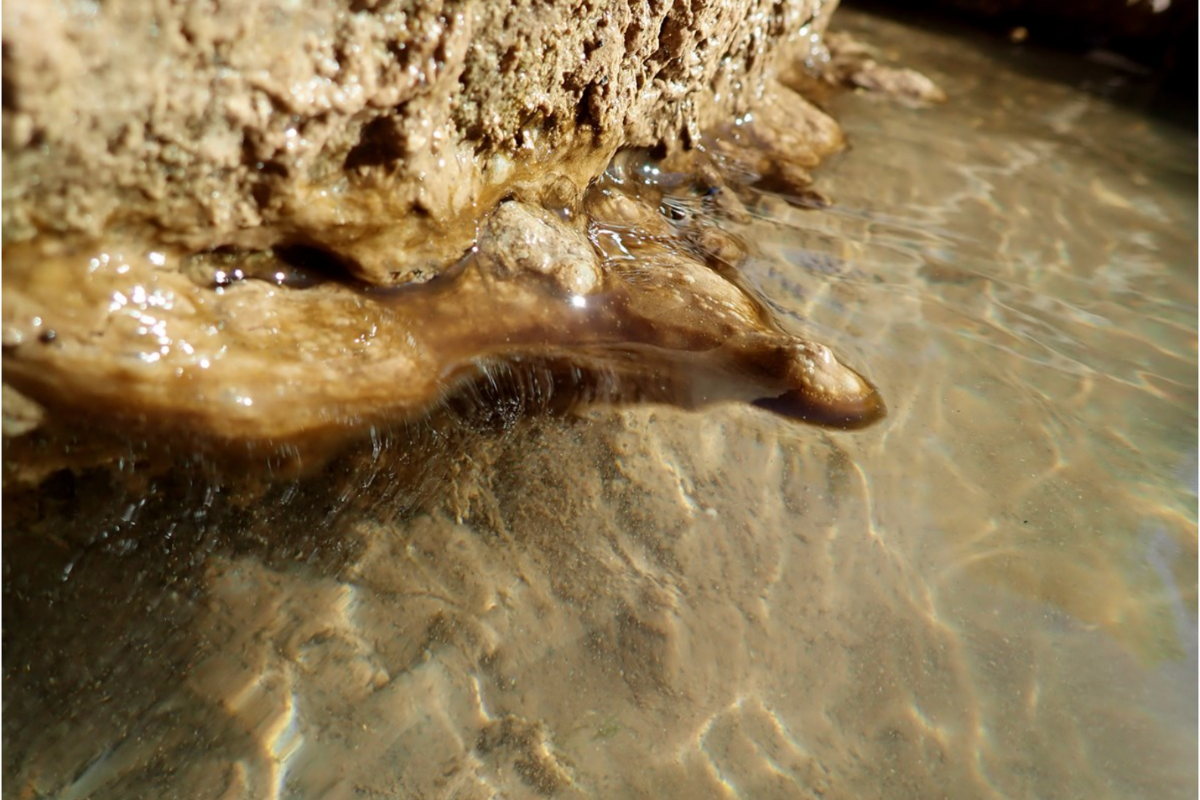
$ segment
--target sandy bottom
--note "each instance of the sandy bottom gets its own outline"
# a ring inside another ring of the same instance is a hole
[[[880,426],[845,435],[796,425],[741,405],[694,414],[661,407],[595,408],[569,418],[527,421],[501,434],[420,438],[441,455],[419,492],[388,485],[389,464],[408,458],[403,431],[355,467],[329,471],[327,493],[310,483],[248,506],[197,476],[136,490],[78,482],[60,488],[93,513],[65,521],[49,500],[4,535],[4,796],[18,798],[536,798],[1180,798],[1193,796],[1197,778],[1196,137],[1040,74],[1063,74],[1060,63],[845,13],[840,22],[940,82],[953,99],[945,108],[907,109],[863,94],[836,101],[854,148],[819,174],[835,206],[807,211],[764,197],[758,219],[735,231],[759,248],[747,274],[795,331],[829,343],[880,386],[892,413]]]

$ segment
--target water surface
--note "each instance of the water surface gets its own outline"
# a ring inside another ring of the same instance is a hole
[[[528,421],[503,436],[477,436],[432,479],[420,513],[399,515],[384,500],[333,527],[293,511],[260,538],[148,548],[95,545],[83,556],[49,536],[5,552],[8,592],[47,600],[6,655],[6,797],[300,797],[1169,798],[1195,796],[1197,730],[1197,261],[1196,136],[1098,94],[1114,77],[1099,67],[1083,76],[1060,59],[840,12],[840,23],[942,84],[950,104],[912,109],[872,95],[843,94],[832,105],[853,146],[818,172],[833,206],[816,211],[764,195],[747,224],[724,223],[755,247],[746,275],[794,332],[826,342],[882,389],[891,415],[869,430],[844,434],[799,426],[746,406],[692,413],[661,407],[593,408],[572,418]],[[10,569],[15,557],[64,564],[52,590]],[[213,501],[200,487],[183,487],[200,512]],[[125,532],[143,510],[130,506]]]

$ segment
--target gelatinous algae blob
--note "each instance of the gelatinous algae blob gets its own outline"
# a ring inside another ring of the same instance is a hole
[[[827,348],[779,325],[738,275],[749,246],[721,226],[744,215],[755,183],[785,190],[795,199],[811,198],[806,169],[841,144],[835,124],[796,95],[779,88],[764,103],[758,119],[745,119],[668,163],[638,151],[619,154],[601,178],[582,190],[565,177],[534,197],[509,196],[479,222],[475,243],[457,263],[427,283],[389,287],[368,286],[352,279],[335,254],[299,243],[266,251],[147,252],[134,243],[40,242],[7,246],[6,260],[26,267],[4,296],[5,383],[58,418],[104,419],[200,434],[253,447],[302,449],[351,429],[429,414],[484,382],[533,396],[533,407],[557,410],[590,401],[658,401],[691,408],[722,401],[746,401],[797,420],[847,429],[870,424],[885,410],[874,387]]]

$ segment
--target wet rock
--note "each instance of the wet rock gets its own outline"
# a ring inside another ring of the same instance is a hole
[[[794,91],[821,101],[828,100],[831,95],[843,86],[869,92],[912,106],[946,102],[946,93],[928,77],[915,70],[888,63],[884,55],[875,48],[843,31],[828,31],[823,40],[827,55],[820,72],[805,68],[802,62],[790,62],[781,66],[779,81]]]
[[[346,433],[414,420],[467,398],[514,392],[518,407],[651,399],[693,407],[711,402],[771,400],[788,417],[840,427],[868,424],[883,415],[883,405],[868,381],[842,381],[840,394],[826,391],[816,373],[795,369],[796,337],[785,334],[733,271],[745,247],[719,230],[722,221],[746,218],[755,192],[782,191],[792,200],[809,197],[810,169],[843,144],[834,120],[771,76],[776,50],[802,60],[833,6],[800,0],[773,5],[747,0],[685,9],[613,2],[594,7],[558,0],[549,6],[313,6],[286,18],[236,3],[201,21],[186,8],[152,12],[131,0],[90,13],[59,7],[38,15],[22,1],[5,7],[5,193],[4,382],[48,411],[35,430],[15,420],[6,461],[37,460],[38,467],[5,473],[39,480],[56,469],[126,462],[121,436],[96,449],[76,446],[99,426],[147,443],[144,463],[175,458],[170,448],[299,464]]]
[[[882,94],[910,104],[925,104],[946,102],[946,93],[928,77],[913,69],[883,64],[877,60],[878,56],[874,49],[843,32],[835,32],[826,37],[830,55],[829,73],[836,81],[861,89]]]
[[[507,276],[534,274],[547,279],[565,294],[586,295],[599,285],[601,276],[595,255],[585,235],[565,224],[549,212],[513,201],[501,204],[491,216],[479,241],[479,249],[490,261],[499,274]]]
[[[28,240],[40,234],[103,236],[118,229],[154,248],[170,245],[192,250],[301,244],[337,251],[357,277],[378,285],[427,280],[471,245],[476,218],[515,188],[529,192],[563,174],[580,187],[602,170],[620,146],[679,146],[697,131],[748,109],[777,49],[811,19],[807,30],[820,30],[834,4],[807,0],[749,0],[688,6],[623,0],[531,2],[319,2],[296,8],[238,0],[211,8],[160,5],[134,0],[92,6],[43,4],[20,0],[4,5],[4,241]],[[10,263],[5,277],[18,281],[38,264]]]

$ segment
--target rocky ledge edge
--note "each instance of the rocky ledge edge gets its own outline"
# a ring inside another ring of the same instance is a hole
[[[319,4],[286,16],[273,7],[232,3],[204,17],[191,6],[157,9],[135,2],[34,14],[31,3],[4,7],[4,420],[6,481],[35,482],[57,469],[110,461],[128,445],[80,446],[105,428],[119,441],[173,431],[275,453],[315,451],[345,432],[445,410],[464,390],[505,377],[510,389],[543,408],[584,400],[650,399],[692,406],[734,398],[813,423],[853,428],[880,418],[884,407],[872,385],[823,346],[782,329],[737,275],[748,246],[736,233],[751,193],[767,189],[801,204],[821,203],[807,171],[844,144],[837,124],[800,94],[821,86],[818,72],[859,85],[880,79],[921,100],[940,99],[918,76],[877,67],[868,50],[847,40],[831,58],[820,38],[833,4],[819,2],[650,4]]]

